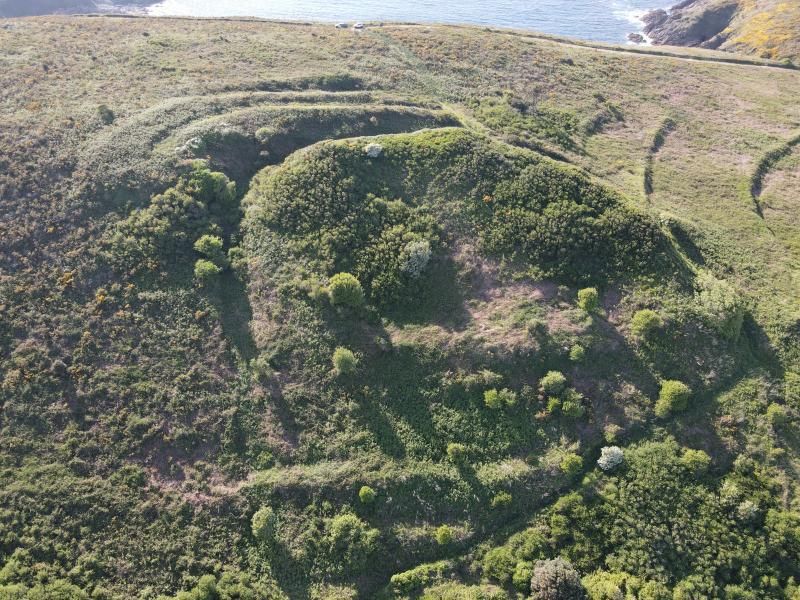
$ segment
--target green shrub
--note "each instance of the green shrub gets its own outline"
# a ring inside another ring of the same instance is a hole
[[[692,393],[690,387],[680,381],[670,380],[662,381],[659,397],[655,406],[655,413],[660,418],[664,418],[675,412],[679,412],[686,409]]]
[[[564,390],[567,382],[566,378],[561,372],[555,371],[549,371],[539,382],[540,389],[546,396],[559,396]]]
[[[621,600],[626,598],[624,580],[624,575],[615,573],[610,573],[603,571],[598,571],[583,578],[582,582],[587,592],[589,600]],[[636,597],[632,595],[628,597]]]
[[[562,471],[563,472],[570,477],[577,475],[583,468],[583,458],[577,454],[571,453],[565,455],[562,459],[559,466]]]
[[[603,571],[601,570],[586,576],[582,581],[587,591],[590,600],[611,600],[634,599],[641,600],[646,597],[652,600],[671,600],[671,596],[666,587],[660,584],[660,588],[654,588],[643,583],[641,579],[625,573]],[[660,590],[666,590],[667,596],[653,595],[652,591],[643,596],[643,589],[653,590],[658,594]]]
[[[512,582],[515,588],[527,596],[530,592],[531,580],[533,576],[533,562],[525,560],[518,562],[515,567],[514,572],[512,575]]]
[[[352,351],[343,347],[337,347],[332,356],[332,361],[336,375],[348,375],[354,373],[358,364],[358,360]]]
[[[511,582],[517,562],[512,550],[504,546],[490,549],[485,555],[482,561],[482,568],[484,576],[497,581],[503,585],[507,585]]]
[[[702,315],[710,325],[716,329],[722,336],[734,342],[739,337],[743,323],[745,312],[745,305],[741,296],[731,284],[723,280],[719,280],[707,273],[702,273],[697,280],[698,292],[696,298]]]
[[[673,598],[672,594],[667,586],[661,582],[653,581],[649,581],[643,585],[639,592],[638,599],[641,600],[672,600]]]
[[[198,284],[202,287],[208,286],[210,283],[214,282],[222,271],[222,269],[212,262],[205,259],[200,259],[196,261],[194,269],[194,277]]]
[[[698,476],[705,474],[708,470],[711,463],[711,457],[705,452],[701,450],[688,449],[683,452],[681,459],[681,463],[691,472],[695,475]]]
[[[547,412],[553,414],[560,412],[562,404],[561,398],[557,397],[550,397],[547,401]]]
[[[393,575],[390,580],[391,585],[394,591],[399,594],[410,594],[426,587],[433,582],[442,579],[447,571],[451,570],[453,565],[448,561],[438,561],[440,562],[420,565],[410,570]]]
[[[227,263],[239,278],[244,278],[247,274],[248,261],[247,260],[247,255],[244,249],[238,246],[234,246],[229,249],[227,255]]]
[[[273,509],[267,505],[255,512],[251,520],[251,532],[255,539],[261,542],[266,542],[271,541],[274,537],[275,532],[276,518]]]
[[[564,416],[575,419],[582,417],[585,412],[585,408],[583,404],[583,395],[578,392],[575,389],[569,388],[562,393],[561,400],[561,411]]]
[[[364,294],[362,286],[358,279],[350,273],[338,273],[329,280],[328,288],[331,300],[334,305],[343,305],[353,307],[360,307],[364,302]]]
[[[534,563],[531,585],[532,600],[583,600],[587,598],[586,592],[582,584],[578,573],[570,563],[562,558],[558,558],[551,560],[539,560]]]
[[[380,533],[377,529],[371,528],[354,514],[344,513],[325,521],[325,533],[320,541],[320,548],[325,558],[328,568],[343,574],[348,572],[355,573],[363,571],[369,566],[368,561],[369,557],[377,550]]]
[[[517,397],[516,393],[510,390],[506,389],[499,390],[495,389],[491,389],[484,392],[484,401],[487,407],[494,409],[513,406],[517,403]]]
[[[578,307],[589,314],[596,312],[599,307],[599,294],[597,289],[592,287],[593,288],[585,288],[578,291]]]
[[[789,419],[787,412],[783,406],[772,402],[768,407],[766,413],[767,419],[770,425],[777,428],[787,423]]]
[[[585,348],[579,344],[574,344],[570,349],[569,357],[572,362],[581,362],[584,360],[586,352]]]
[[[503,508],[509,506],[513,501],[513,496],[507,492],[503,491],[498,493],[492,498],[490,503],[493,508]]]
[[[365,486],[360,487],[359,494],[359,499],[362,504],[368,505],[374,503],[377,495],[374,489],[369,486]]]
[[[613,444],[618,438],[618,436],[623,432],[623,428],[617,424],[613,423],[610,423],[604,426],[603,433],[603,437],[605,441],[609,444]]]
[[[667,256],[658,251],[665,246],[662,234],[651,219],[627,206],[620,196],[576,173],[569,173],[555,165],[540,163],[525,168],[517,177],[500,183],[488,202],[481,202],[478,211],[479,236],[485,250],[497,256],[511,257],[536,267],[537,276],[553,277],[568,282],[601,281],[631,272],[651,271]]]
[[[434,538],[437,544],[441,546],[445,546],[451,544],[454,540],[454,534],[452,528],[447,525],[442,525],[436,529],[434,533]]]
[[[636,312],[633,316],[631,322],[631,332],[637,337],[644,339],[648,339],[659,329],[663,326],[663,322],[659,314],[652,310],[648,309],[644,309]]]
[[[273,370],[270,364],[269,357],[263,353],[252,359],[250,363],[251,371],[258,381],[265,383],[273,376]]]
[[[448,458],[453,462],[457,464],[461,463],[465,460],[467,452],[467,448],[463,444],[457,443],[449,443],[446,450]]]
[[[191,249],[192,241],[207,235],[216,236],[225,225],[230,225],[239,219],[235,214],[236,196],[235,184],[229,181],[224,174],[212,172],[200,164],[195,164],[189,175],[180,178],[175,186],[152,198],[148,206],[134,211],[105,236],[104,243],[109,250],[109,258],[116,269],[137,272],[143,269],[153,269],[170,264],[182,265]]]
[[[197,239],[193,246],[195,251],[201,254],[220,268],[226,268],[228,265],[228,261],[223,249],[223,241],[221,237],[213,235],[206,234]]]
[[[213,575],[202,575],[195,587],[188,591],[179,592],[175,597],[158,596],[157,600],[226,600],[230,599],[253,600],[260,598],[275,598],[279,597],[276,586],[267,584],[263,579],[256,582],[250,580],[247,574],[231,570],[225,570],[218,579]],[[56,597],[48,597],[48,600],[56,600]]]

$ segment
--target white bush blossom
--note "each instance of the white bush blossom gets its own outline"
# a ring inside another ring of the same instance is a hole
[[[616,446],[609,446],[601,448],[601,455],[597,462],[598,466],[604,471],[608,471],[612,470],[618,466],[623,462],[624,458],[622,449]]]
[[[407,257],[402,268],[403,271],[413,278],[418,278],[426,268],[431,258],[432,252],[430,243],[426,240],[413,241],[405,246],[404,253]]]
[[[384,147],[379,144],[375,143],[369,143],[364,147],[364,151],[369,158],[376,158],[381,155]]]

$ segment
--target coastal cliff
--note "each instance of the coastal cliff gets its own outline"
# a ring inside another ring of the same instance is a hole
[[[701,47],[756,55],[767,58],[797,61],[800,56],[800,4],[777,0],[684,0],[667,11],[661,9],[652,11],[643,18],[646,24],[644,31],[655,44]]]

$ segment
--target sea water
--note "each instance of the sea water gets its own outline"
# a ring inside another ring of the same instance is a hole
[[[214,17],[246,16],[276,19],[354,23],[360,21],[452,23],[518,28],[597,41],[625,42],[629,33],[638,32],[642,26],[640,17],[650,9],[667,7],[670,3],[663,0],[490,0],[486,1],[428,0],[166,0],[147,9],[150,14]]]

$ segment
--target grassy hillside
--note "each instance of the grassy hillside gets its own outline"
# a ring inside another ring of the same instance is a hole
[[[383,26],[356,33],[324,26],[247,21],[49,17],[11,20],[0,37],[0,598],[194,599],[231,598],[797,598],[800,564],[797,421],[800,414],[800,235],[797,224],[800,72],[698,49],[679,55],[569,42],[516,32],[455,27]]]

